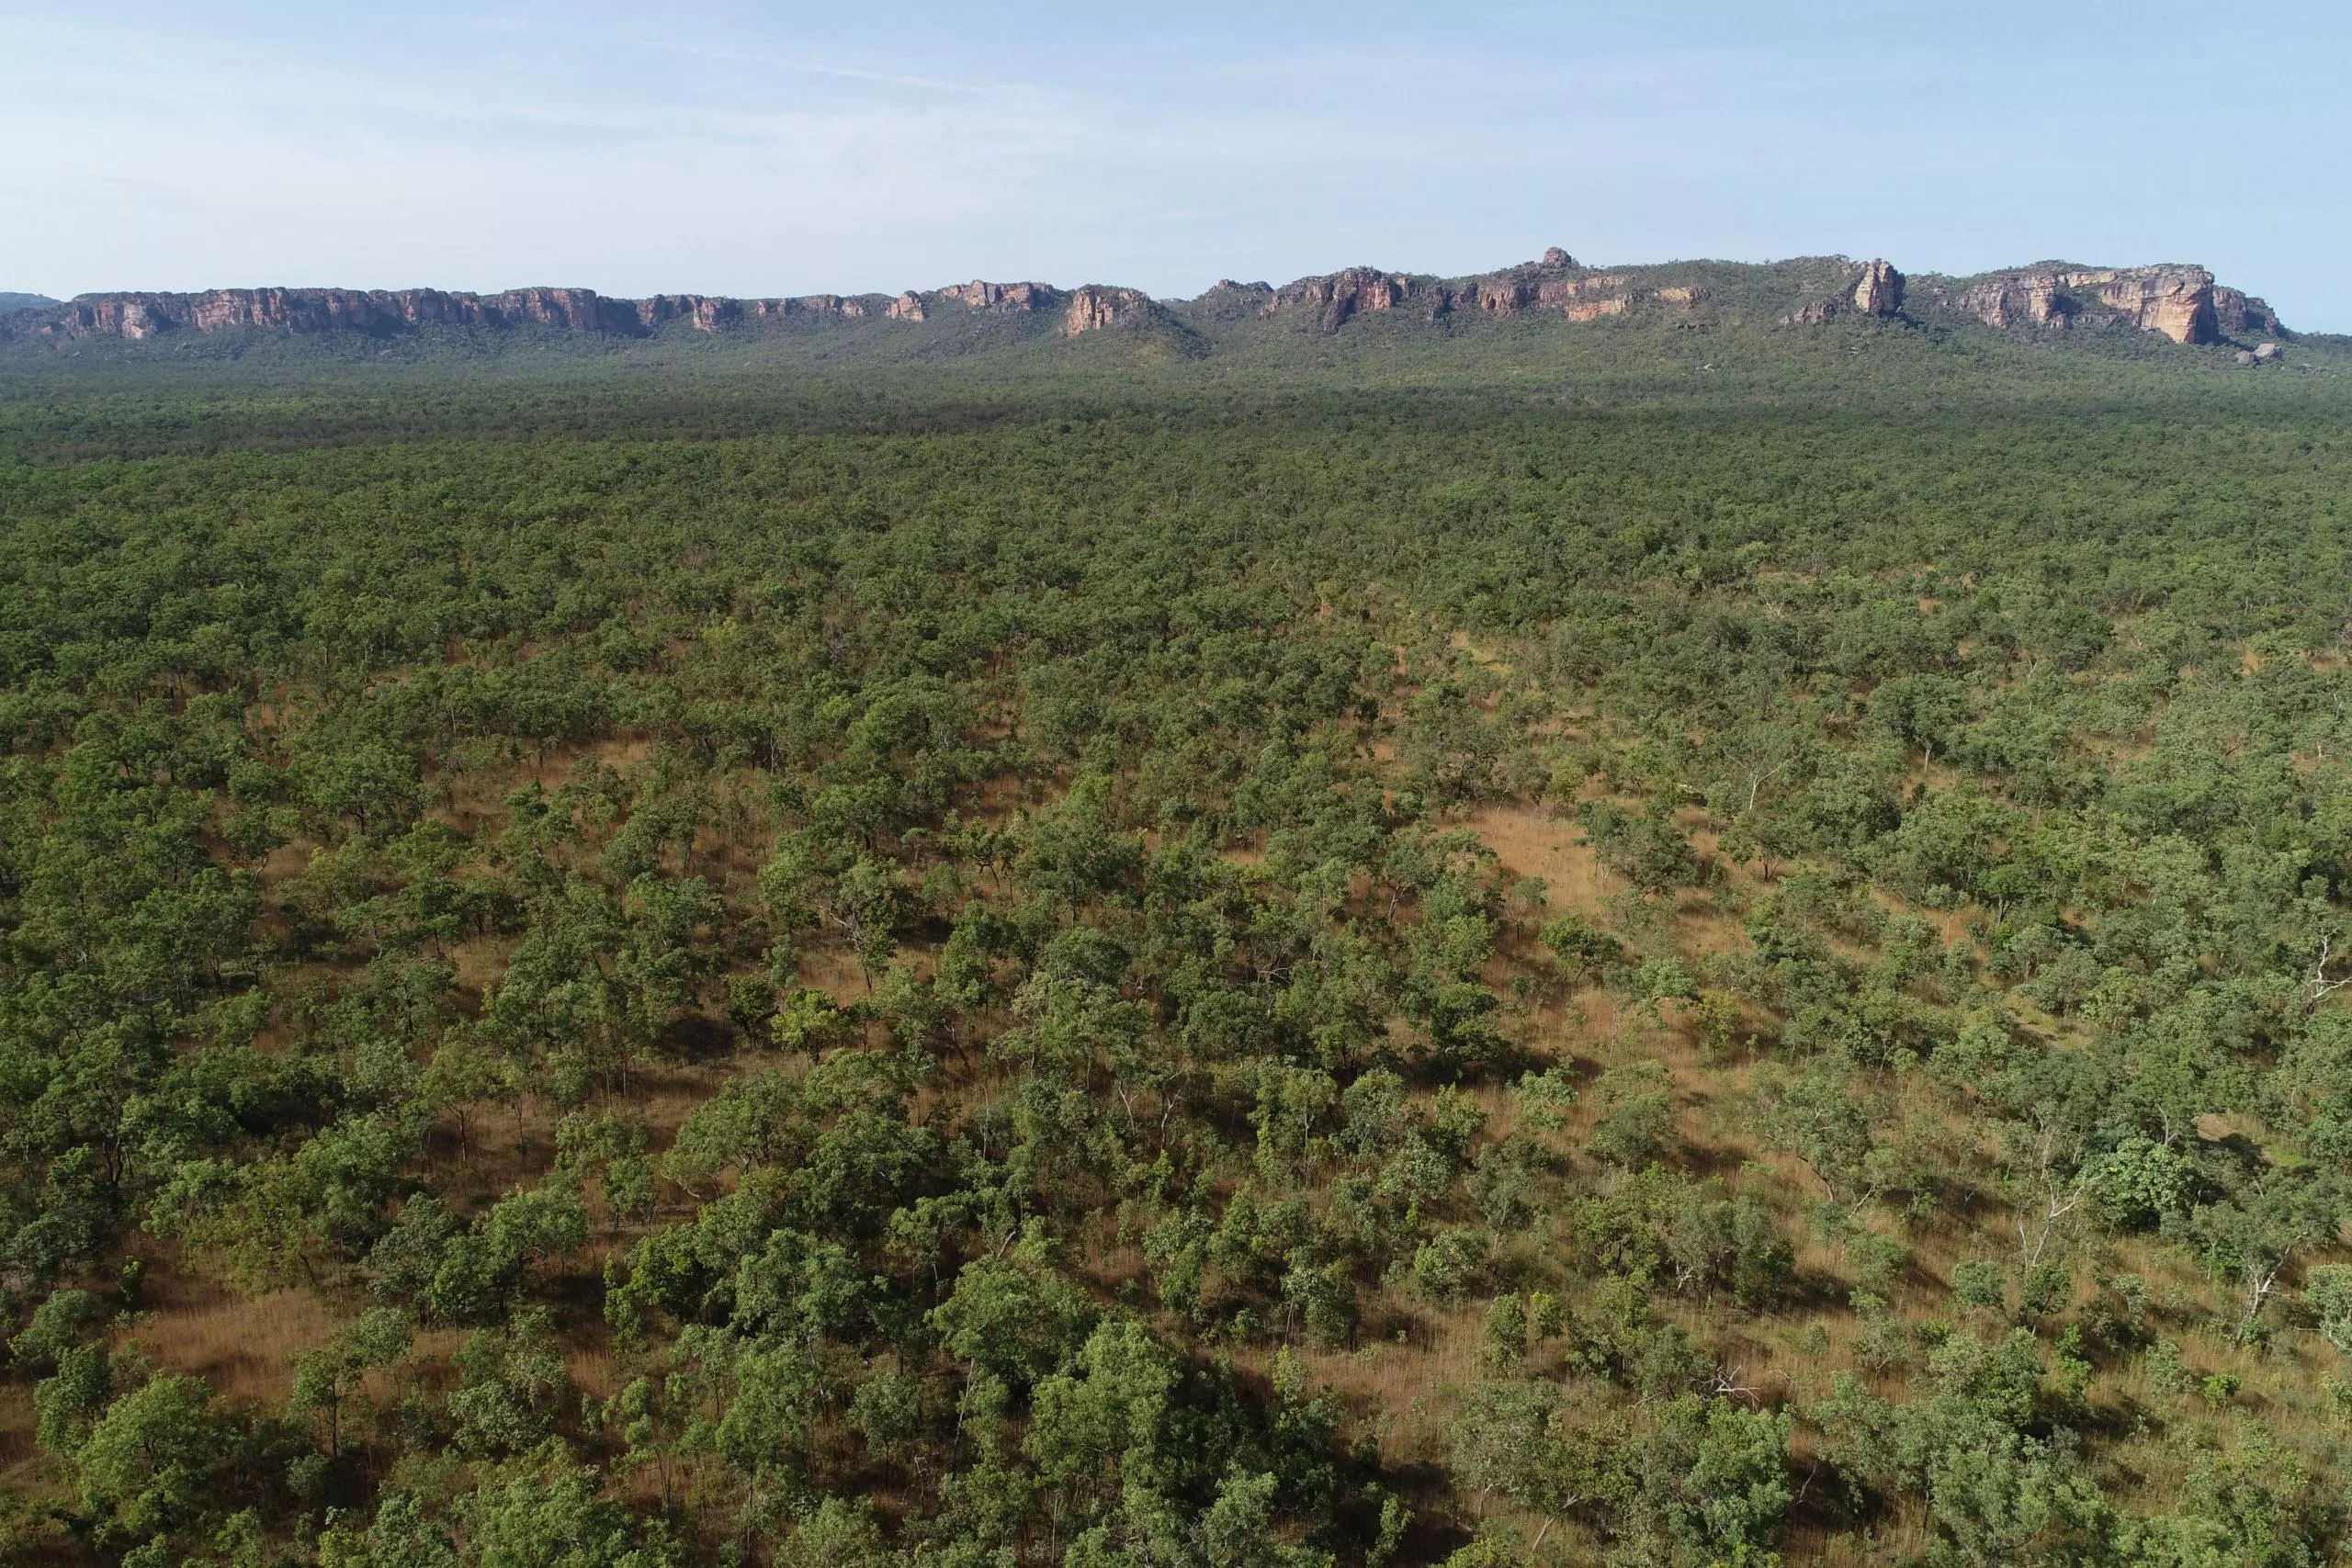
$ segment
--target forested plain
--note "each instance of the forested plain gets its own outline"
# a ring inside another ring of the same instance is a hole
[[[1640,320],[1445,333],[1377,321],[1201,352],[1139,333],[859,363],[676,334],[649,344],[130,346],[0,361],[0,1551],[24,1563],[354,1568],[1373,1568],[1898,1562],[2275,1568],[2342,1562],[2352,1524],[2352,352],[2312,339],[2265,367],[2135,336],[2041,342],[1894,321],[1698,329]]]

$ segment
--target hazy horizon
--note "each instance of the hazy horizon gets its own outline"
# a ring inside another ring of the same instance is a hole
[[[1382,3],[1331,13],[1213,5],[1167,18],[1046,8],[1003,26],[956,6],[899,7],[882,29],[839,12],[688,3],[651,25],[619,6],[508,6],[488,13],[432,0],[389,26],[321,27],[315,6],[226,5],[198,20],[155,3],[14,23],[23,79],[0,105],[0,135],[22,152],[0,172],[0,289],[51,294],[283,284],[468,289],[573,284],[620,296],[894,291],[977,278],[1116,283],[1190,298],[1223,276],[1280,281],[1361,263],[1456,276],[1510,265],[1556,244],[1598,264],[1882,254],[1906,271],[1964,274],[2060,255],[2099,265],[2193,261],[2270,301],[2294,329],[2352,330],[2337,281],[2352,213],[2312,196],[2352,118],[2330,78],[2352,40],[2352,18],[2312,4],[2273,6],[2244,38],[2222,39],[2201,6],[2135,7],[2128,28],[2045,39],[2046,11],[2016,4],[1692,4],[1666,21],[1635,5],[1498,6],[1461,22]]]

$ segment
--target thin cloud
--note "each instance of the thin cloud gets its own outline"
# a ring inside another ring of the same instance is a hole
[[[763,65],[797,73],[849,81],[903,87],[943,93],[995,96],[1015,91],[995,84],[965,82],[860,68],[739,50],[722,50],[655,38],[635,37],[624,39],[629,46],[729,63]]]

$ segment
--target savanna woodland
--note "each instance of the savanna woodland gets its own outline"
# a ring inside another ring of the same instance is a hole
[[[0,354],[0,1549],[23,1563],[352,1568],[1370,1568],[1902,1562],[2290,1568],[2345,1560],[2352,1492],[2352,343],[2304,337],[2262,365],[2129,332],[2030,336],[1931,320],[1793,325],[1729,308],[1696,319],[1264,325],[953,344],[947,328],[629,340],[452,333],[337,346],[257,333]]]

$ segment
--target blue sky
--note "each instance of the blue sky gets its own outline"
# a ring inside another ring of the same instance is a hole
[[[1595,263],[1838,252],[1952,273],[2054,256],[2094,262],[2201,261],[2307,329],[2352,330],[2352,198],[2343,160],[2352,142],[2352,6],[2305,4],[2048,6],[2000,0],[1691,0],[1687,4],[1193,6],[573,4],[28,6],[0,6],[0,288],[51,292],[269,283],[479,288],[568,282],[619,293],[895,290],[977,277],[1114,282],[1190,295],[1224,276],[1276,280],[1357,263],[1456,274],[1508,264],[1557,243]]]

